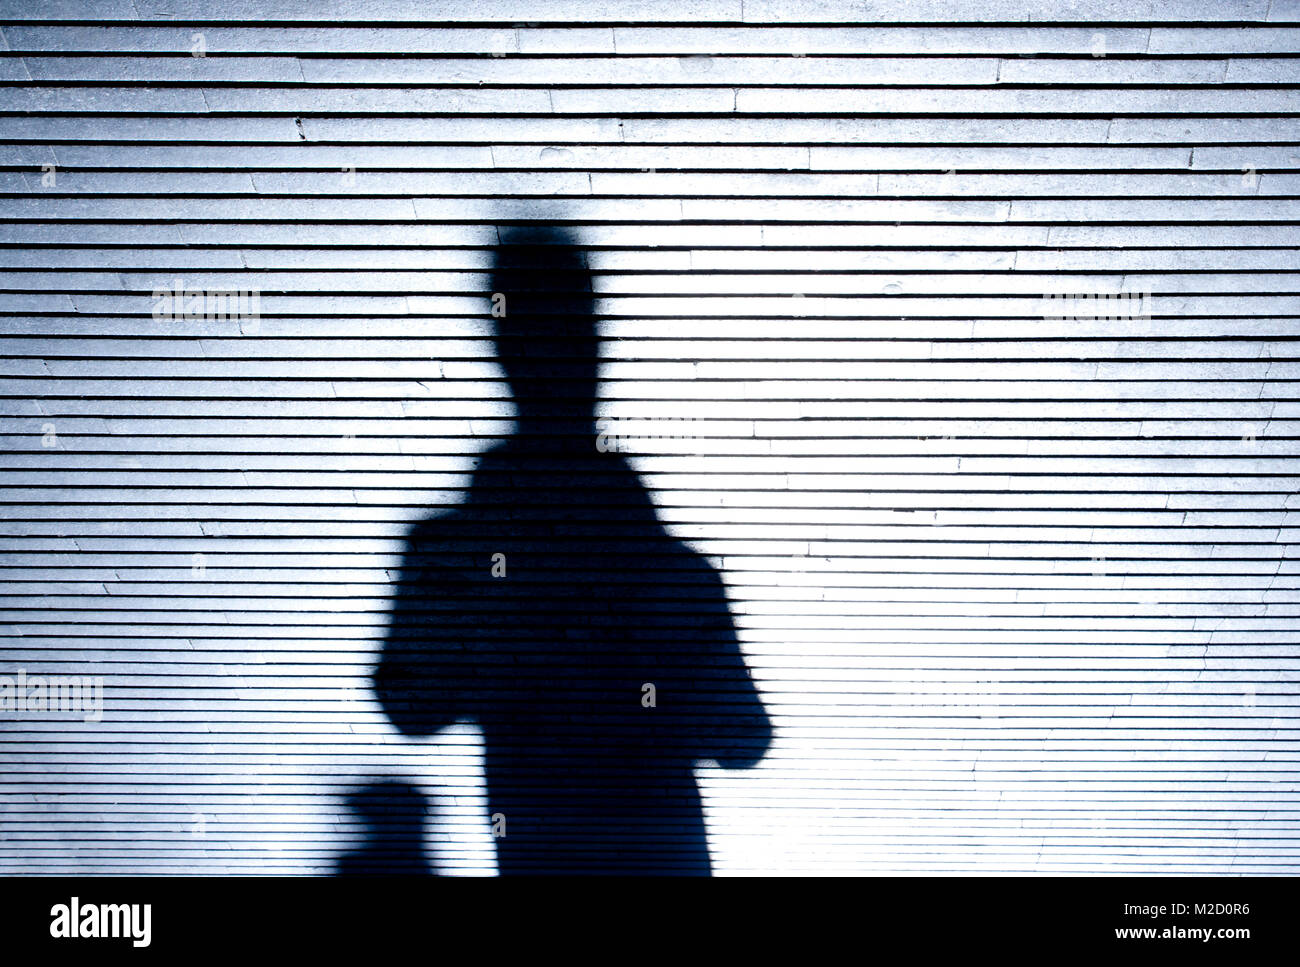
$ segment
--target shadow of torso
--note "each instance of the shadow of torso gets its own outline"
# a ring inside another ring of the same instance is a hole
[[[501,873],[709,873],[710,866],[701,801],[692,766],[700,758],[739,768],[757,763],[770,741],[770,725],[740,653],[721,581],[706,561],[665,532],[638,477],[617,454],[597,452],[591,445],[537,448],[517,437],[483,456],[464,506],[414,527],[404,559],[399,596],[375,683],[383,708],[403,733],[423,737],[459,719],[474,719],[484,732],[489,809],[504,818],[505,834],[496,840]]]

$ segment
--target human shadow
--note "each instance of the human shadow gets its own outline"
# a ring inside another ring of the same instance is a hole
[[[431,875],[433,870],[424,853],[423,832],[426,798],[413,786],[403,781],[389,780],[370,784],[349,795],[347,806],[366,826],[367,839],[356,849],[339,858],[335,873],[340,876],[391,875]]]
[[[426,736],[461,718],[475,720],[484,732],[487,788],[500,873],[708,874],[711,870],[701,798],[693,771],[695,761],[709,758],[730,769],[753,766],[770,743],[771,726],[741,654],[721,581],[708,562],[664,531],[641,479],[619,454],[599,445],[594,418],[599,350],[589,270],[571,235],[552,227],[508,231],[496,251],[492,285],[505,316],[496,320],[495,346],[514,395],[517,432],[480,458],[465,502],[449,514],[422,521],[409,534],[389,634],[373,680],[382,708],[404,735]]]

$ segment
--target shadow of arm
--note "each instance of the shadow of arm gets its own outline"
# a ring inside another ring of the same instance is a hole
[[[707,590],[704,635],[707,644],[708,690],[716,696],[710,704],[715,711],[708,718],[717,720],[717,732],[710,743],[712,747],[705,757],[714,759],[724,768],[737,769],[754,767],[762,759],[771,744],[773,727],[758,689],[746,664],[729,607],[723,583],[711,567],[705,565],[702,579]]]
[[[435,614],[432,608],[432,590],[419,540],[413,540],[405,555],[399,577],[397,596],[386,638],[372,681],[375,694],[386,715],[404,735],[415,737],[428,736],[453,723],[457,716],[453,695],[456,679],[456,662],[450,661],[446,648],[437,644]]]

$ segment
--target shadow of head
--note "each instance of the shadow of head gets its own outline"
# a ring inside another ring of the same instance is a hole
[[[495,252],[490,284],[494,295],[494,339],[497,357],[506,374],[521,412],[544,403],[568,403],[575,407],[589,407],[595,396],[599,350],[591,275],[585,253],[569,231],[552,225],[502,228],[501,241]]]
[[[384,780],[364,786],[349,795],[346,806],[364,827],[365,839],[358,848],[340,858],[336,874],[343,876],[368,875],[431,875],[433,871],[424,853],[423,840],[424,819],[428,809],[425,797],[411,784],[398,780]]]

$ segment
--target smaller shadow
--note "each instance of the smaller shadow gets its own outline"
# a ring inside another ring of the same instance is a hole
[[[337,876],[365,876],[388,875],[427,876],[435,874],[424,853],[423,836],[424,820],[428,807],[425,796],[410,783],[397,780],[385,780],[362,787],[348,797],[348,808],[366,825],[366,839],[356,849],[339,857],[336,870]]]

